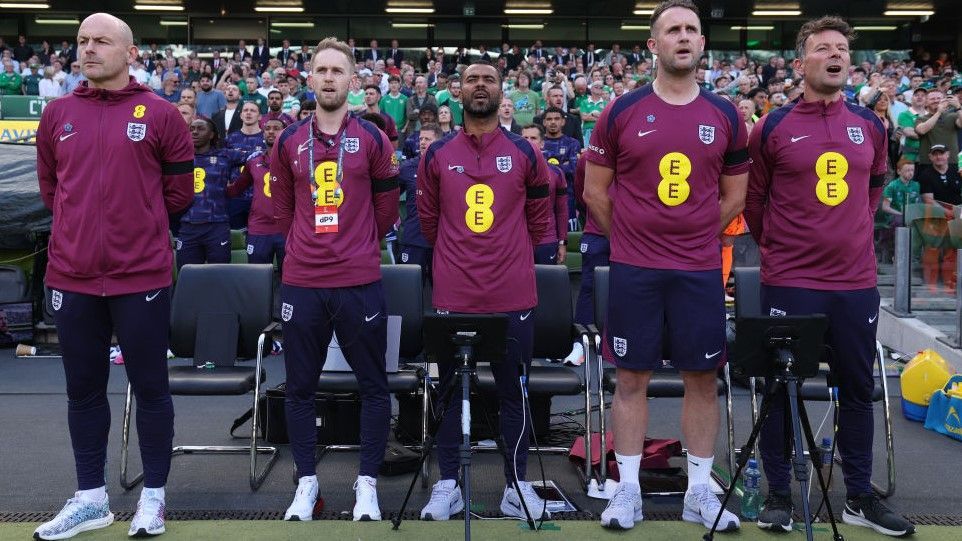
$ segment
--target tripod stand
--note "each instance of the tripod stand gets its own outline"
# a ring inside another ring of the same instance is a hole
[[[449,362],[453,359],[459,363],[442,384],[444,390],[438,402],[446,406],[441,418],[447,413],[447,406],[454,397],[455,381],[459,378],[462,404],[461,419],[462,437],[459,451],[462,495],[464,502],[465,541],[471,540],[471,448],[470,431],[471,423],[470,390],[471,381],[475,377],[476,359],[492,362],[503,362],[507,337],[507,318],[504,314],[484,315],[446,314],[434,316],[424,316],[424,329],[425,358],[430,362]],[[398,529],[416,483],[442,426],[441,421],[423,444],[419,463],[397,516],[392,521],[394,531]],[[517,480],[512,480],[524,510],[529,527],[535,531],[534,521],[521,494]],[[496,440],[500,451],[507,461],[507,455],[502,436],[498,433]]]
[[[771,412],[771,400],[780,393],[785,393],[790,408],[791,432],[785,427],[786,451],[789,439],[793,442],[793,471],[800,486],[807,541],[813,541],[812,519],[809,496],[809,477],[802,440],[803,436],[808,446],[810,460],[817,466],[821,461],[820,450],[816,443],[803,402],[799,400],[799,390],[804,379],[817,373],[827,319],[821,314],[812,316],[747,318],[738,320],[735,353],[733,360],[735,373],[747,376],[771,378],[762,405],[760,414],[745,445],[740,450],[737,467],[712,527],[704,537],[705,541],[712,541],[723,511],[736,487],[736,482],[747,462],[763,425]],[[829,498],[827,485],[820,469],[815,467],[820,489],[828,511],[834,541],[845,541],[839,532]]]

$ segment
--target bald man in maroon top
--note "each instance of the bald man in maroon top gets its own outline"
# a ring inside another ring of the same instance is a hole
[[[483,62],[470,65],[463,73],[464,129],[452,137],[433,143],[419,164],[417,209],[425,239],[434,246],[433,265],[433,305],[439,312],[486,313],[508,313],[508,338],[506,361],[490,365],[498,390],[502,436],[510,449],[516,449],[505,462],[505,488],[500,508],[507,517],[526,518],[520,498],[534,518],[548,516],[544,500],[538,497],[530,482],[525,481],[530,417],[524,410],[519,379],[522,364],[530,367],[534,326],[532,310],[538,304],[532,245],[544,236],[549,226],[549,188],[547,164],[539,151],[530,142],[498,126],[497,110],[501,100],[501,75],[490,63]],[[437,439],[440,479],[435,485],[429,502],[421,511],[422,520],[445,520],[465,507],[457,482],[459,471],[458,449],[461,400],[452,400],[446,408]],[[453,362],[442,365],[442,381],[449,380],[444,373],[455,369]]]
[[[312,87],[317,97],[317,113],[285,129],[274,146],[270,162],[270,189],[276,222],[287,239],[281,293],[285,348],[287,424],[299,485],[284,520],[310,520],[318,494],[314,452],[316,437],[314,398],[333,332],[337,332],[338,344],[357,379],[361,401],[360,469],[354,487],[356,499],[353,520],[381,520],[375,484],[386,446],[390,409],[385,362],[387,313],[381,281],[379,241],[398,218],[398,163],[388,137],[370,122],[350,116],[346,102],[348,86],[356,70],[350,47],[332,37],[319,42],[312,60]]]
[[[837,17],[825,17],[804,23],[797,36],[795,70],[804,73],[805,91],[800,98],[764,116],[752,130],[749,148],[752,163],[744,216],[761,251],[762,307],[770,316],[825,314],[830,319],[826,342],[833,352],[827,358],[839,390],[837,446],[840,453],[847,498],[842,521],[894,536],[909,535],[915,526],[881,504],[871,485],[872,464],[874,367],[879,309],[873,218],[881,197],[887,170],[887,133],[873,111],[845,102],[842,92],[851,62],[849,46],[853,35],[848,23]],[[762,429],[759,448],[770,490],[757,524],[764,529],[792,531],[792,510],[789,458],[785,456],[784,420],[785,398],[781,393],[772,396],[771,413]]]
[[[721,510],[719,530],[728,531],[739,528],[738,516],[723,510],[709,486],[719,418],[716,390],[716,370],[725,349],[725,313],[721,274],[720,236],[722,229],[743,207],[748,165],[746,128],[732,102],[700,89],[694,77],[705,42],[696,5],[688,0],[672,0],[658,4],[653,13],[648,47],[657,58],[658,74],[653,83],[619,97],[602,112],[587,148],[585,200],[600,230],[610,236],[610,288],[604,340],[607,357],[616,363],[618,380],[612,410],[620,483],[601,518],[602,526],[626,530],[642,519],[639,469],[648,416],[647,388],[653,370],[662,367],[662,333],[667,325],[671,364],[681,372],[685,388],[681,424],[688,451],[688,487],[684,500],[683,519],[710,527]]]

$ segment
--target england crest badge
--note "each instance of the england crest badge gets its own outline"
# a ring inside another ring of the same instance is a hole
[[[145,138],[146,134],[147,128],[146,124],[140,123],[128,122],[127,127],[126,133],[128,138],[132,141],[137,142],[141,141]]]
[[[698,130],[698,134],[700,141],[707,145],[713,143],[715,136],[715,127],[707,125],[699,125]]]
[[[57,290],[51,290],[51,306],[55,311],[59,311],[62,306],[63,296],[62,292]]]
[[[359,148],[359,138],[354,137],[345,138],[344,148],[346,152],[350,153],[354,153],[358,152]]]
[[[847,126],[847,132],[848,136],[851,141],[856,144],[862,144],[864,140],[864,136],[861,127]]]
[[[282,321],[286,322],[290,321],[293,315],[294,307],[290,304],[284,303],[282,304],[281,313]]]
[[[509,172],[512,168],[512,156],[497,156],[496,159],[496,165],[499,172],[504,173]]]
[[[627,339],[619,337],[613,337],[613,348],[616,355],[620,357],[624,357],[627,353]]]

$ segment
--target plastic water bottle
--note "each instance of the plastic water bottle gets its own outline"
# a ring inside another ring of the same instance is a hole
[[[829,473],[833,464],[832,439],[824,436],[819,447],[821,455],[821,462],[820,467],[823,478],[827,484],[827,488],[831,488],[831,484],[829,482]],[[817,479],[813,480],[817,483]]]
[[[756,459],[749,459],[747,466],[743,474],[743,495],[741,499],[741,514],[743,518],[750,520],[756,520],[760,511],[761,503],[761,497],[759,489],[761,474]]]

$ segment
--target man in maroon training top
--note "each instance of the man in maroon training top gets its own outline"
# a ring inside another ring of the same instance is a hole
[[[490,365],[498,388],[502,436],[508,447],[517,451],[505,465],[506,486],[500,508],[506,516],[525,518],[520,497],[534,517],[540,517],[545,505],[525,479],[528,438],[521,396],[519,365],[530,366],[534,331],[532,312],[537,303],[532,243],[543,236],[548,227],[549,193],[547,165],[539,151],[526,140],[499,127],[497,112],[502,97],[500,72],[486,61],[470,65],[463,73],[464,129],[451,138],[432,143],[419,165],[417,206],[424,238],[434,245],[433,268],[433,306],[440,312],[483,313],[508,313],[508,354],[505,362]],[[461,401],[456,399],[447,406],[438,437],[440,480],[435,484],[430,501],[421,511],[422,520],[446,520],[464,507],[461,493],[457,488]],[[521,495],[511,484],[517,480]],[[454,370],[450,362],[443,369]]]
[[[658,74],[654,82],[621,97],[602,111],[587,149],[585,200],[600,229],[609,235],[611,251],[609,303],[605,332],[605,349],[616,364],[618,381],[612,409],[620,483],[601,519],[604,527],[627,529],[642,519],[639,469],[648,416],[646,389],[653,370],[662,367],[662,333],[667,325],[671,364],[681,372],[685,387],[681,424],[688,449],[688,487],[684,500],[683,519],[710,527],[721,507],[709,485],[719,418],[716,391],[716,368],[724,357],[725,337],[724,293],[721,282],[720,232],[743,207],[748,165],[745,126],[731,102],[699,88],[694,75],[705,44],[696,5],[689,0],[668,0],[653,10],[648,48],[657,56]],[[718,527],[725,531],[739,528],[737,516],[725,510]]]
[[[285,254],[285,238],[273,216],[273,204],[271,199],[270,174],[270,154],[278,136],[286,126],[281,119],[271,119],[264,123],[263,141],[267,149],[263,152],[255,152],[248,160],[236,181],[227,187],[228,197],[237,197],[251,186],[255,186],[248,222],[247,236],[248,263],[273,264],[276,256],[279,268],[283,273],[283,262]]]
[[[108,353],[112,332],[116,333],[126,359],[125,369],[136,398],[136,423],[144,469],[144,490],[129,529],[130,536],[158,535],[164,532],[165,486],[170,466],[173,431],[173,408],[168,382],[166,354],[169,334],[172,255],[167,224],[191,205],[194,196],[192,174],[194,154],[189,133],[176,108],[128,75],[128,68],[139,56],[128,24],[110,15],[100,12],[85,19],[78,29],[78,57],[87,80],[69,95],[51,102],[43,111],[37,136],[37,169],[42,199],[53,215],[46,277],[63,357],[68,403],[68,425],[76,466],[78,490],[53,520],[39,526],[34,534],[37,539],[64,539],[86,530],[105,527],[113,521],[106,492],[105,471],[110,415],[107,393],[109,370]]]
[[[561,168],[549,163],[549,191],[551,203],[551,210],[549,214],[549,226],[542,238],[536,240],[534,256],[535,264],[553,265],[558,264],[564,264],[566,254],[568,206],[567,185],[564,174]],[[522,128],[522,137],[528,140],[537,149],[543,152],[545,135],[543,126],[537,124],[530,124]]]
[[[872,220],[881,198],[887,167],[887,139],[884,127],[872,110],[845,102],[842,92],[851,62],[849,46],[854,33],[848,23],[838,17],[825,17],[804,23],[797,36],[795,70],[803,73],[805,91],[800,98],[766,115],[753,127],[749,149],[752,165],[744,216],[761,252],[762,309],[772,316],[826,314],[829,318],[827,341],[832,350],[829,362],[839,389],[838,443],[847,495],[842,521],[899,537],[914,532],[913,525],[881,504],[871,485],[872,468],[874,363],[879,300]],[[761,434],[760,449],[770,491],[757,521],[761,528],[792,531],[792,519],[789,458],[784,455],[784,396],[777,394]]]
[[[319,43],[312,58],[312,88],[317,97],[317,113],[285,129],[274,146],[270,167],[274,216],[287,240],[281,292],[285,348],[287,426],[299,481],[295,496],[285,515],[285,520],[310,520],[318,492],[314,455],[316,432],[314,402],[318,379],[334,331],[340,348],[358,380],[361,400],[360,472],[354,486],[356,497],[353,520],[381,520],[375,482],[385,451],[390,418],[390,403],[385,364],[387,314],[381,280],[379,240],[398,219],[398,163],[388,137],[370,122],[350,116],[347,105],[348,86],[355,73],[355,61],[347,44],[328,37]]]

